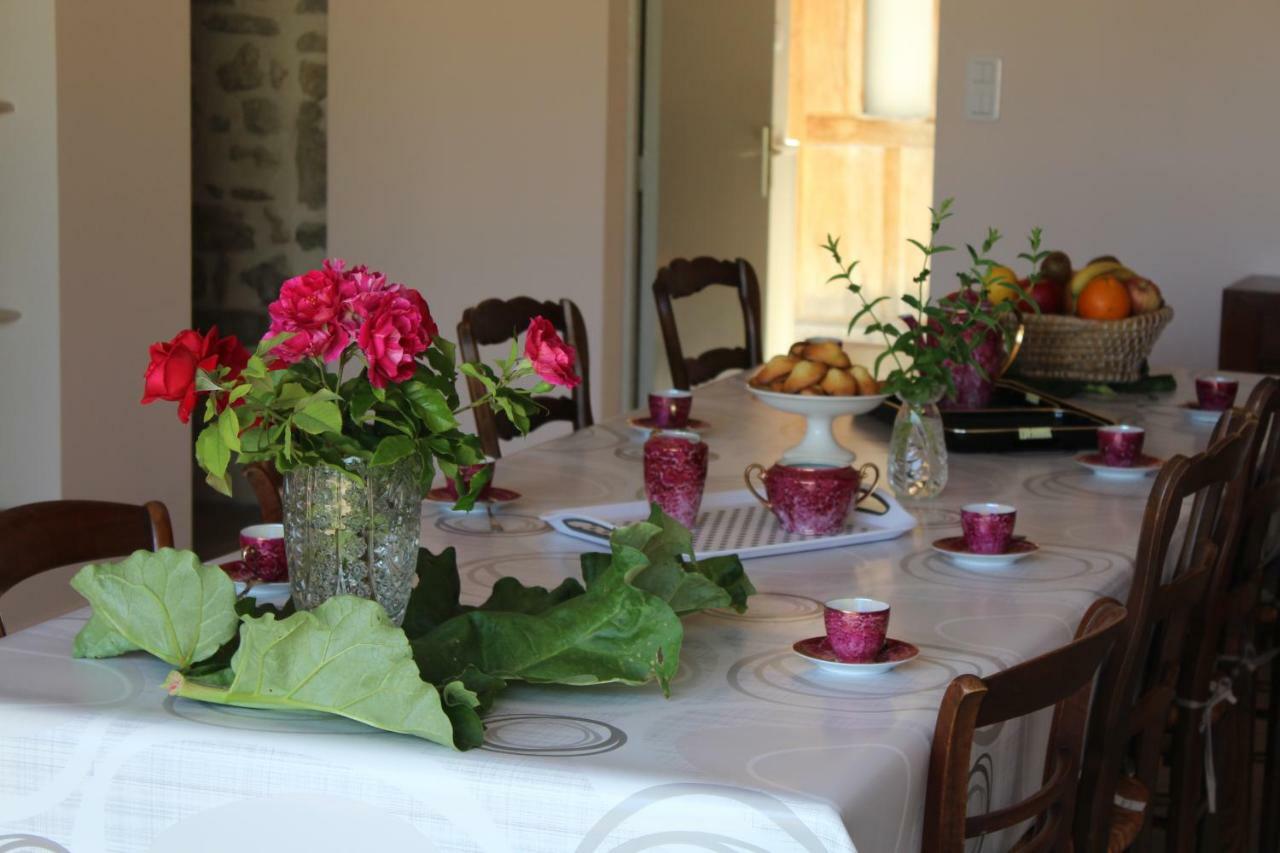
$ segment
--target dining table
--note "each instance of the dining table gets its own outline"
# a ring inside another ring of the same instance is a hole
[[[962,674],[989,675],[1067,643],[1088,606],[1103,595],[1125,600],[1152,477],[1129,481],[1104,480],[1075,462],[1073,450],[1035,449],[1034,439],[1015,453],[951,453],[948,482],[939,496],[908,506],[918,526],[895,539],[744,560],[756,591],[746,611],[716,610],[687,616],[680,665],[667,699],[658,686],[508,686],[487,717],[484,745],[464,753],[334,716],[236,708],[170,697],[162,686],[169,666],[139,653],[103,660],[74,660],[70,648],[89,611],[74,611],[0,640],[0,849],[47,851],[517,851],[915,851],[921,847],[931,743],[942,694]],[[420,544],[433,551],[456,548],[464,603],[480,603],[498,578],[508,575],[549,587],[580,574],[579,556],[592,545],[553,530],[541,516],[555,510],[643,499],[643,432],[620,416],[504,456],[493,481],[521,497],[496,511],[461,513],[423,502]],[[740,374],[697,388],[692,408],[710,452],[707,492],[740,490],[748,463],[769,464],[804,434],[804,421],[751,397]],[[889,636],[917,645],[920,656],[882,675],[854,676],[817,667],[793,651],[793,643],[823,633],[823,601],[853,595],[890,603]],[[1043,713],[977,731],[969,790],[972,812],[997,807],[1039,786],[1050,717]],[[1189,371],[1177,369],[1176,393],[1080,397],[1073,402],[1112,420],[1144,426],[1147,452],[1165,459],[1205,448],[1213,423],[1191,419],[1181,404],[1194,397]],[[1007,568],[961,569],[931,548],[933,540],[958,534],[961,505],[991,501],[1017,507],[1017,531],[1039,545],[1039,552]],[[884,472],[891,426],[862,414],[836,421],[836,438]],[[1258,377],[1241,374],[1241,403]]]

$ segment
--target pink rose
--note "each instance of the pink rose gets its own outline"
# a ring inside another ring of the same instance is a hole
[[[327,263],[324,269],[310,271],[301,276],[289,279],[283,284],[278,298],[268,307],[272,321],[267,333],[268,337],[284,332],[298,332],[289,341],[272,351],[286,365],[307,357],[319,357],[327,362],[337,359],[350,340],[350,332],[341,322],[342,301],[340,292],[341,276],[341,264],[336,269]]]
[[[381,388],[389,383],[398,383],[411,379],[416,369],[416,357],[428,348],[438,331],[425,302],[417,291],[409,288],[369,295],[361,304],[368,312],[358,332],[358,343],[367,360],[369,380],[373,386]]]
[[[531,361],[536,374],[550,383],[572,389],[582,381],[575,373],[576,354],[574,348],[566,344],[559,336],[551,322],[544,317],[536,316],[531,320],[526,334],[525,355]]]
[[[376,271],[370,271],[365,265],[359,265],[348,271],[344,270],[345,262],[340,259],[331,262],[326,260],[326,268],[333,270],[340,278],[339,292],[342,306],[341,321],[353,336],[357,334],[362,323],[376,305],[376,297],[381,294],[397,292],[403,289],[401,285],[389,282],[385,275]]]

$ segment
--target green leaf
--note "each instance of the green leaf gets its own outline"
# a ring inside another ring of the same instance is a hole
[[[373,466],[383,466],[392,464],[417,453],[417,445],[411,438],[401,435],[384,437],[378,444],[369,464]]]
[[[268,354],[279,345],[293,337],[297,332],[287,331],[289,332],[282,332],[270,337],[265,337],[260,340],[251,359],[256,357],[260,358]]]
[[[585,592],[583,585],[573,578],[568,578],[552,590],[537,586],[527,587],[514,577],[505,577],[498,580],[493,586],[490,597],[478,609],[482,610],[516,612],[536,615]]]
[[[406,635],[391,623],[382,607],[374,601],[350,596],[336,596],[310,611],[299,612],[281,621],[270,614],[259,618],[244,617],[240,630],[240,645],[231,662],[232,677],[228,683],[207,683],[172,672],[165,683],[170,694],[202,701],[267,709],[320,711],[346,717],[381,729],[408,734],[453,747],[455,732],[444,702],[474,708],[479,700],[463,687],[446,686],[447,698],[419,677]]]
[[[222,443],[228,450],[237,452],[241,450],[241,442],[239,434],[239,422],[235,410],[228,405],[219,415],[217,423],[218,432]]]
[[[310,403],[303,408],[296,410],[292,418],[292,422],[296,427],[304,432],[315,435],[327,433],[341,433],[342,427],[342,414],[336,403],[330,400],[322,400]]]
[[[197,438],[195,451],[198,463],[210,475],[216,478],[221,477],[225,474],[230,461],[230,451],[223,440],[220,427],[217,422],[203,428]]]
[[[458,575],[455,549],[449,548],[437,555],[424,548],[419,548],[416,569],[418,582],[411,592],[402,626],[407,636],[412,640],[426,633],[442,623],[464,611],[459,602],[460,590],[460,580]]]
[[[640,685],[656,677],[666,693],[678,666],[683,629],[676,614],[660,599],[630,585],[622,566],[615,565],[583,593],[537,614],[475,610],[456,616],[413,642],[414,655],[425,678],[439,682],[463,672],[468,666],[505,680],[583,685],[613,682]]]
[[[415,379],[401,385],[405,397],[409,402],[413,411],[427,426],[431,432],[438,433],[447,431],[457,426],[457,421],[444,394],[439,390]]]
[[[72,587],[89,601],[94,615],[76,639],[72,653],[77,657],[106,657],[133,648],[142,649],[176,667],[183,668],[212,654],[236,633],[235,590],[227,575],[217,567],[202,565],[196,554],[164,547],[157,552],[139,551],[122,561],[111,564],[91,564],[81,569],[71,581]]]

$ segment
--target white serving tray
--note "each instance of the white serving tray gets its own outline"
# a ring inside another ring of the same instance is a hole
[[[784,531],[773,514],[756,500],[748,490],[705,494],[694,533],[693,550],[699,558],[731,554],[747,558],[840,547],[897,538],[915,528],[918,522],[885,492],[877,491],[849,516],[843,531],[832,535],[804,536]],[[542,515],[542,519],[561,533],[607,549],[609,535],[613,527],[647,519],[650,507],[645,500],[558,510]]]

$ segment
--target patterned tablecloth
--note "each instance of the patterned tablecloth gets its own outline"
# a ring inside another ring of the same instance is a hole
[[[389,850],[528,851],[905,851],[919,848],[931,733],[944,686],[959,673],[988,674],[1065,643],[1088,604],[1100,595],[1124,596],[1150,478],[1137,483],[1105,482],[1074,464],[1066,451],[951,456],[951,482],[915,532],[895,541],[748,561],[747,568],[760,592],[744,615],[718,611],[688,618],[681,669],[669,701],[655,687],[580,689],[514,686],[498,699],[483,749],[462,754],[336,718],[233,709],[168,698],[160,686],[168,666],[140,655],[105,661],[73,661],[68,650],[87,614],[73,613],[0,641],[0,847],[6,850],[311,851]],[[550,531],[538,516],[551,508],[630,500],[642,495],[640,443],[619,419],[502,460],[496,481],[525,495],[497,516],[447,514],[424,504],[423,543],[434,549],[457,546],[466,602],[479,603],[494,580],[507,573],[547,586],[577,572],[582,543]],[[821,633],[820,601],[856,593],[892,603],[891,635],[918,644],[922,657],[884,676],[860,679],[820,672],[790,651],[793,641]],[[802,435],[802,421],[750,399],[737,378],[698,391],[694,413],[711,423],[709,490],[737,489],[748,461],[770,462]],[[930,551],[929,542],[957,529],[959,504],[994,499],[1018,505],[1018,529],[1043,545],[1040,554],[998,574],[954,568]],[[1000,804],[1035,783],[1041,771],[1048,717],[997,727],[980,733],[971,785],[974,809]],[[1192,424],[1176,406],[1192,388],[1182,374],[1179,393],[1162,398],[1086,404],[1147,426],[1149,452],[1165,456],[1202,449],[1211,427]],[[842,439],[864,461],[885,464],[888,426],[864,416],[837,426]]]

